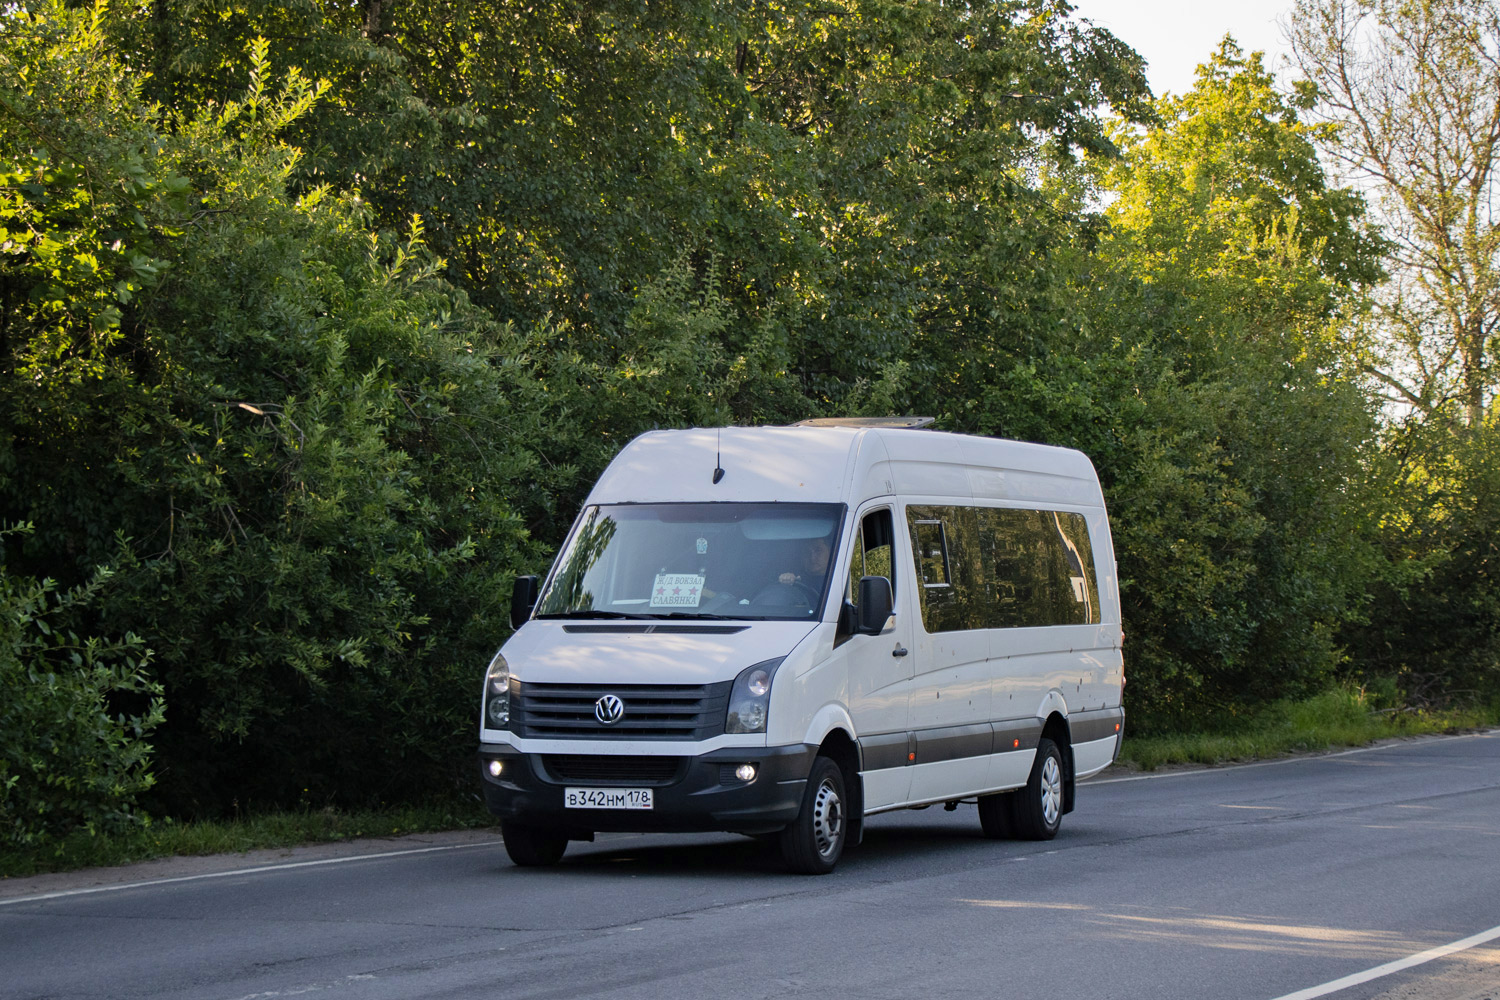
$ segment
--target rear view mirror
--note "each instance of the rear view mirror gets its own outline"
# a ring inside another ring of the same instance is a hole
[[[859,598],[857,632],[866,635],[879,635],[884,629],[893,612],[893,593],[889,579],[877,576],[866,576],[861,578],[859,585]]]
[[[519,628],[530,616],[537,600],[539,586],[539,578],[533,574],[516,577],[513,589],[510,613],[510,622],[513,629]]]

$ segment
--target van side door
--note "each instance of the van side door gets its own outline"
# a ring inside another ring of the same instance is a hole
[[[891,580],[895,609],[893,629],[878,635],[860,635],[842,627],[836,640],[847,659],[849,683],[848,705],[861,749],[866,811],[905,801],[909,784],[908,754],[909,706],[913,666],[911,652],[913,623],[911,573],[906,546],[896,544],[895,511],[888,503],[860,510],[845,569],[843,600],[847,608],[841,619],[849,623],[857,619],[847,609],[857,604],[860,578],[877,575]]]
[[[912,684],[911,721],[916,747],[910,800],[923,801],[985,789],[993,745],[992,663],[986,604],[983,534],[971,507],[914,503],[905,507],[907,527],[916,566],[917,612],[914,626],[916,669]]]

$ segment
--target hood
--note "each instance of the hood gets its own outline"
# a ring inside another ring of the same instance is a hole
[[[732,679],[744,668],[758,662],[788,655],[820,623],[795,621],[717,622],[692,623],[653,621],[532,620],[519,629],[502,648],[513,676],[523,682],[611,684],[705,684]]]

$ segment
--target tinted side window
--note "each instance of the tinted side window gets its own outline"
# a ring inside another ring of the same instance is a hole
[[[928,632],[1093,623],[1100,621],[1097,583],[1085,517],[1074,512],[922,505],[907,508],[913,543],[923,575],[921,600],[924,626]],[[934,586],[937,565],[933,538],[940,537],[946,585]],[[941,525],[941,535],[934,534],[933,524]]]
[[[1068,512],[1047,512],[1058,541],[1062,558],[1057,565],[1058,576],[1052,584],[1058,596],[1056,618],[1062,623],[1090,624],[1100,622],[1098,586],[1087,528],[1086,519],[1080,514]]]
[[[921,582],[919,598],[924,626],[929,633],[987,627],[983,623],[989,599],[986,592],[980,530],[972,509],[915,505],[908,507],[908,519]]]
[[[1095,623],[1099,621],[1098,590],[1085,517],[1073,512],[985,508],[978,510],[991,548],[990,559],[995,596],[994,627],[1028,627],[1050,625]]]

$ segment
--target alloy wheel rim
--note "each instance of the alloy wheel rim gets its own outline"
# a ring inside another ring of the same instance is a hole
[[[813,829],[815,845],[819,855],[826,860],[834,854],[842,837],[844,822],[841,798],[831,779],[825,779],[818,787],[813,806]]]
[[[1060,813],[1062,786],[1061,773],[1056,757],[1050,755],[1044,760],[1041,776],[1041,804],[1044,821],[1050,827],[1058,821]]]

